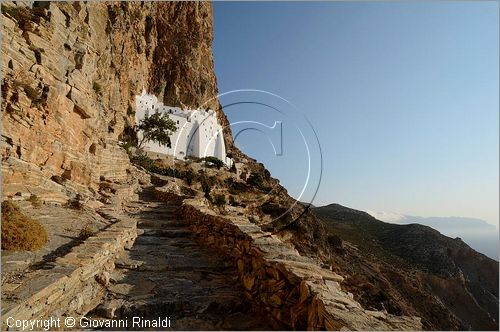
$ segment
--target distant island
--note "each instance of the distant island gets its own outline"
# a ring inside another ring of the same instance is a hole
[[[476,250],[498,261],[499,257],[499,236],[498,229],[494,226],[481,219],[476,218],[458,217],[453,216],[447,217],[429,217],[413,216],[389,212],[383,212],[367,211],[367,213],[380,220],[391,223],[400,224],[419,224],[431,227],[439,231],[444,235],[455,238],[458,237],[468,244]]]

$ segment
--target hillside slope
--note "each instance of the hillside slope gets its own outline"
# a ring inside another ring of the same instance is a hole
[[[328,231],[346,241],[343,252],[335,257],[341,270],[348,275],[351,289],[355,290],[359,300],[365,304],[395,312],[411,313],[422,317],[425,328],[434,329],[465,329],[498,330],[498,263],[482,254],[475,251],[462,241],[444,236],[432,228],[416,224],[406,225],[389,224],[378,220],[364,212],[348,208],[335,204],[313,209],[324,221]]]

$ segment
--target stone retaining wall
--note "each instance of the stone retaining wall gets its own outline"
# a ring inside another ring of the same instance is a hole
[[[2,284],[2,292],[9,295],[9,300],[2,301],[2,330],[7,330],[7,319],[11,317],[18,320],[33,319],[61,318],[61,329],[67,329],[63,322],[65,316],[71,316],[78,319],[99,304],[103,300],[105,293],[105,288],[109,282],[110,274],[114,268],[114,261],[125,249],[131,247],[137,235],[136,228],[136,220],[127,218],[123,216],[116,216],[117,222],[89,238],[83,243],[73,248],[70,253],[49,263],[49,269],[41,269],[30,272],[20,286],[15,284]],[[10,331],[16,328],[9,328]]]
[[[263,310],[270,314],[281,328],[303,330],[337,330],[341,329],[358,330],[422,330],[420,318],[414,317],[389,315],[382,312],[365,310],[353,298],[352,294],[343,291],[339,285],[344,278],[329,270],[321,268],[318,263],[308,257],[300,256],[296,249],[267,232],[263,232],[260,227],[250,222],[244,217],[231,217],[231,219],[218,215],[196,199],[185,199],[180,212],[185,219],[190,222],[193,230],[206,244],[219,250],[237,262],[240,279],[245,289],[245,295],[259,310]]]

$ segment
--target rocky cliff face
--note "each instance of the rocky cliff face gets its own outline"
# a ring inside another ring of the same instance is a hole
[[[32,192],[48,201],[63,202],[76,192],[90,195],[98,189],[100,180],[127,181],[129,163],[125,151],[117,146],[117,141],[127,135],[134,123],[135,96],[145,89],[162,97],[166,104],[191,108],[204,107],[218,109],[217,86],[213,71],[212,44],[212,9],[210,3],[134,2],[99,3],[89,2],[56,3],[52,2],[35,3],[32,8],[13,2],[2,2],[2,22],[4,34],[2,46],[2,163],[4,197],[19,192]],[[219,119],[226,124],[226,118],[219,111]]]

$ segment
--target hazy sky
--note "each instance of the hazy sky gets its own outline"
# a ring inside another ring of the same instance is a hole
[[[215,66],[220,92],[238,89],[260,89],[279,95],[292,103],[307,117],[317,134],[323,155],[323,176],[314,204],[322,205],[334,202],[362,210],[389,211],[422,216],[453,216],[476,217],[498,225],[499,178],[498,111],[499,90],[498,2],[472,2],[370,3],[321,2],[317,3],[214,3],[215,37],[214,44]],[[226,109],[230,121],[253,120],[272,126],[275,120],[283,121],[283,156],[275,156],[264,134],[254,131],[245,131],[238,136],[237,143],[245,152],[265,164],[294,197],[298,195],[307,171],[307,151],[292,130],[293,126],[268,106],[245,104]],[[276,98],[259,94],[254,98],[273,105],[287,113],[287,105]],[[222,105],[254,97],[236,94],[233,100],[221,98]],[[305,139],[314,146],[314,139],[310,136]]]

